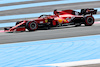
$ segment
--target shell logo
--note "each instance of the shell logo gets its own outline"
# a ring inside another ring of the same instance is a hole
[[[47,23],[48,21],[46,18],[45,22]]]
[[[58,19],[58,22],[61,23],[64,21],[62,19]]]

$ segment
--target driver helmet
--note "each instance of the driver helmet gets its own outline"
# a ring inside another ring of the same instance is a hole
[[[57,13],[57,9],[55,9],[54,12],[55,16]]]

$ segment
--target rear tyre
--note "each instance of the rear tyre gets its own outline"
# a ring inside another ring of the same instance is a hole
[[[38,25],[36,21],[28,21],[26,24],[26,28],[30,31],[35,31],[38,27]]]
[[[92,26],[94,23],[94,17],[92,16],[86,16],[85,19],[85,26]]]

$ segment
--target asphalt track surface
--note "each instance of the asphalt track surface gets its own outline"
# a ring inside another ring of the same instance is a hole
[[[22,4],[35,3],[43,2],[54,1],[59,1],[57,0],[37,0],[31,1],[33,0],[29,1],[19,2],[12,3],[2,4],[0,4],[0,8],[2,6],[6,6],[17,5]]]
[[[100,24],[94,24],[93,26],[89,26],[85,27],[84,25],[80,27],[69,26],[65,27],[66,26],[62,27],[58,27],[52,28],[49,30],[43,30],[43,29],[32,32],[26,32],[12,33],[0,33],[0,44],[7,43],[13,43],[20,42],[33,41],[42,40],[53,39],[62,38],[75,37],[82,36],[93,35],[100,34]]]
[[[43,29],[32,32],[27,32],[11,33],[0,33],[0,44],[11,43],[23,42],[30,41],[45,40],[51,39],[64,38],[75,37],[82,36],[95,35],[100,34],[100,24],[95,24],[92,26],[86,26],[86,28],[83,24],[81,27],[68,26],[51,28],[50,30],[43,30]],[[99,7],[100,9],[100,1],[94,1],[96,2],[77,3],[66,4],[56,5],[40,7],[28,8],[14,10],[2,11],[0,12],[0,16],[10,15],[21,14],[36,13],[40,12],[44,12],[53,11],[55,9],[60,9],[58,10],[67,9],[75,9],[88,8],[86,7],[90,8],[94,8],[95,6],[95,8]],[[0,7],[3,6],[16,5],[21,4],[32,3],[30,0],[29,2],[25,2],[13,3],[0,5]],[[16,19],[12,20],[0,20],[0,23],[11,22],[19,20],[20,19]],[[88,65],[88,66],[89,67],[100,67],[99,63],[98,65]],[[35,1],[33,1],[34,3],[37,2],[41,2],[41,0],[39,0]],[[51,1],[49,0],[42,0],[42,1],[46,2],[44,1]],[[80,67],[87,67],[87,66],[79,66]],[[97,13],[100,14],[100,12]],[[98,18],[97,20],[99,20]]]

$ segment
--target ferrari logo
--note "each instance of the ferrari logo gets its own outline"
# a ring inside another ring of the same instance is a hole
[[[45,22],[47,23],[48,21],[46,18]]]

